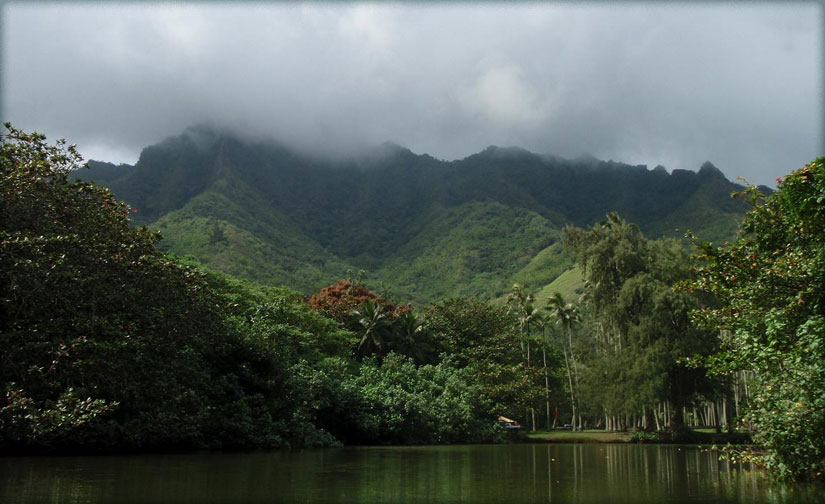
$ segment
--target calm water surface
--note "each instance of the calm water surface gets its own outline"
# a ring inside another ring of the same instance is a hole
[[[0,457],[0,503],[267,503],[290,502],[319,503],[364,503],[464,502],[477,503],[699,502],[825,502],[825,489],[814,486],[785,487],[776,485],[760,473],[719,461],[717,454],[695,446],[604,444],[524,444],[428,447],[350,448],[285,452],[220,453],[78,457]]]

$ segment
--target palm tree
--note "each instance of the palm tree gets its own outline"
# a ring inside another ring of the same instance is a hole
[[[571,397],[572,419],[573,431],[577,430],[577,425],[576,406],[574,388],[574,379],[578,389],[578,378],[577,367],[572,347],[572,327],[578,324],[581,320],[579,312],[575,305],[571,303],[565,303],[564,299],[561,293],[555,292],[549,299],[547,303],[547,309],[555,320],[557,324],[561,326],[567,338],[567,342],[562,339],[562,345]],[[571,373],[570,361],[572,361],[573,368]],[[568,360],[568,353],[571,355]]]
[[[413,314],[412,311],[406,311],[397,319],[394,333],[395,337],[394,344],[395,350],[414,359],[419,364],[424,363],[427,358],[432,354],[432,349],[427,340],[427,332],[422,321]]]
[[[530,330],[538,321],[541,317],[540,310],[533,307],[533,303],[534,299],[532,295],[526,292],[521,284],[516,283],[512,287],[507,299],[508,309],[511,313],[515,311],[519,322],[519,333],[522,353],[524,353],[526,339],[526,364],[529,369],[531,363]],[[531,407],[530,414],[532,421],[532,430],[536,431],[535,420],[535,409]]]
[[[383,336],[387,329],[387,322],[386,315],[383,311],[383,306],[372,299],[366,299],[362,304],[359,309],[352,313],[358,318],[358,322],[361,327],[359,331],[360,339],[357,350],[360,355],[366,355],[370,353],[377,353],[381,354],[385,349],[386,345]]]
[[[508,312],[515,312],[518,318],[519,324],[519,334],[523,353],[525,349],[525,339],[527,343],[527,361],[528,367],[530,362],[530,342],[529,338],[530,328],[534,326],[540,316],[540,310],[533,307],[533,303],[534,299],[532,295],[526,292],[521,284],[515,283],[511,289],[511,293],[507,297]]]

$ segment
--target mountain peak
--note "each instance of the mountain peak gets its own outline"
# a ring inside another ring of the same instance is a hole
[[[581,163],[587,163],[591,164],[600,162],[601,161],[590,153],[583,153],[572,160]]]
[[[697,174],[702,177],[711,177],[727,179],[726,178],[721,170],[720,170],[714,165],[709,161],[705,161],[701,166]]]
[[[380,155],[391,156],[414,154],[411,150],[401,145],[391,141],[386,141],[380,144],[376,150]]]
[[[515,146],[503,147],[494,145],[490,145],[481,152],[480,154],[491,157],[498,158],[518,157],[527,156],[535,156],[535,154],[523,148]]]

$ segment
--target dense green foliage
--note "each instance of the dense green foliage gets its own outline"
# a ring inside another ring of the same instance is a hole
[[[672,173],[587,158],[572,160],[541,156],[517,149],[490,148],[460,161],[445,162],[389,144],[354,159],[332,161],[299,154],[273,142],[245,142],[230,134],[199,126],[144,150],[135,167],[91,163],[93,167],[76,175],[109,187],[121,199],[140,209],[135,219],[164,233],[160,247],[178,254],[192,254],[209,267],[264,284],[288,285],[308,295],[351,270],[368,270],[367,284],[391,287],[396,298],[421,305],[458,296],[504,297],[515,282],[534,292],[546,286],[574,264],[559,244],[561,227],[567,223],[588,226],[610,211],[617,211],[653,236],[682,236],[688,227],[705,239],[720,241],[732,237],[746,206],[727,197],[732,190],[740,190],[708,162],[698,173],[676,170]]]
[[[359,438],[346,441],[375,444],[429,444],[490,441],[502,439],[504,432],[492,422],[489,401],[474,369],[456,366],[449,359],[434,365],[416,366],[412,360],[391,352],[380,364],[376,361],[369,361],[360,368],[360,373],[344,385],[357,391],[357,401],[335,421],[357,425]]]
[[[746,418],[756,430],[756,440],[768,450],[761,461],[784,477],[822,477],[825,472],[825,158],[820,158],[778,180],[778,191],[763,201],[760,193],[751,187],[744,194],[753,206],[744,221],[738,240],[719,249],[703,243],[697,258],[700,277],[691,287],[711,293],[718,299],[718,307],[697,312],[696,317],[703,325],[719,330],[724,351],[710,361],[716,372],[725,374],[744,369],[753,375],[751,401]]]

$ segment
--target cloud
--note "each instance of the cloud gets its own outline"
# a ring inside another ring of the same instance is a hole
[[[533,124],[545,117],[544,113],[531,83],[525,79],[522,69],[518,65],[508,64],[501,66],[497,66],[484,70],[469,88],[462,90],[459,94],[462,105],[473,115],[479,115],[492,120],[505,126],[510,126],[523,124],[528,125]]]
[[[341,17],[338,26],[343,38],[354,44],[354,49],[364,52],[368,57],[386,57],[392,55],[392,37],[394,21],[390,12],[380,9],[373,4],[355,5],[351,10]]]
[[[389,140],[443,159],[461,158],[495,143],[571,157],[587,152],[605,159],[691,169],[710,159],[731,178],[741,175],[764,184],[822,154],[822,7],[816,4],[477,4],[152,4],[98,4],[8,3],[3,6],[3,120],[76,142],[87,157],[119,156],[112,161],[134,162],[141,148],[198,123],[209,122],[281,140],[307,150],[322,150],[334,155]]]

